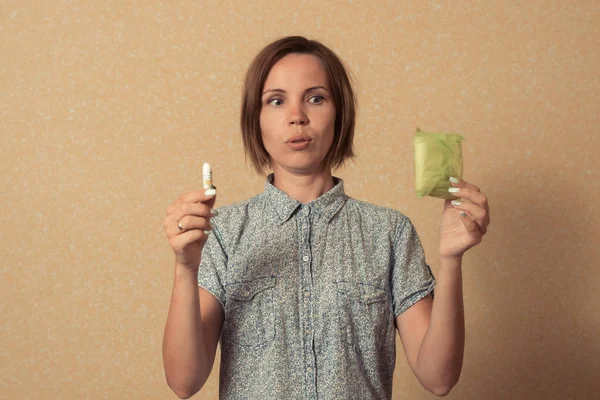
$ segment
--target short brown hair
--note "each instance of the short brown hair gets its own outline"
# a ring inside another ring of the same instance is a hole
[[[264,173],[266,169],[271,167],[271,159],[264,146],[260,128],[260,115],[262,108],[262,91],[268,75],[273,65],[285,56],[293,53],[310,54],[315,56],[321,60],[328,78],[331,89],[336,111],[336,115],[333,142],[326,156],[325,161],[327,166],[334,169],[343,165],[346,160],[354,157],[353,143],[357,103],[353,89],[350,77],[343,63],[335,53],[316,40],[310,40],[300,36],[290,36],[276,40],[264,48],[254,59],[247,72],[243,86],[243,93],[241,115],[241,128],[246,157],[250,159],[253,166],[258,173]]]

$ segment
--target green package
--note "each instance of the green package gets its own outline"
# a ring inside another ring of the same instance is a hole
[[[428,196],[450,200],[457,198],[447,191],[451,186],[449,181],[449,177],[462,178],[463,168],[463,159],[461,143],[464,138],[462,135],[453,133],[430,133],[424,132],[417,128],[416,134],[414,140],[414,152],[416,177],[415,182],[417,196],[421,198]]]

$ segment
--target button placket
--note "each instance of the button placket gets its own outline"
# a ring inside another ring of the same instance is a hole
[[[313,313],[312,278],[311,263],[312,259],[311,254],[310,235],[311,225],[310,218],[311,210],[309,206],[303,204],[298,215],[298,223],[300,235],[300,264],[302,289],[301,300],[304,317],[304,349],[305,369],[307,388],[307,394],[308,398],[316,398],[316,379],[314,366],[316,361],[313,351],[313,338],[312,334],[313,330]]]

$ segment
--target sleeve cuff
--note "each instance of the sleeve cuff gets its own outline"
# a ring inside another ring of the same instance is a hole
[[[208,287],[199,282],[198,283],[198,287],[202,287],[203,288],[215,297],[219,302],[223,308],[224,310],[225,308],[225,300],[223,295],[221,292],[220,294]]]
[[[394,317],[396,317],[421,300],[431,293],[433,298],[434,294],[434,290],[436,283],[435,279],[432,274],[431,279],[425,287],[413,293],[404,299],[397,309],[394,312]]]

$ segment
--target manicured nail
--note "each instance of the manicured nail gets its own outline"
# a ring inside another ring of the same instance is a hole
[[[454,177],[449,177],[450,182],[456,184],[457,184],[461,181],[460,180]]]
[[[458,200],[455,200],[451,201],[451,203],[453,206],[457,206],[456,207],[461,205],[462,203],[462,201]]]
[[[457,188],[452,187],[448,189],[448,192],[453,193],[458,193],[460,189],[458,188]]]
[[[209,235],[211,231],[207,230],[203,231],[205,235],[209,236],[207,235]]]
[[[216,189],[208,189],[206,190],[205,190],[204,194],[207,196],[211,197],[216,195]]]

